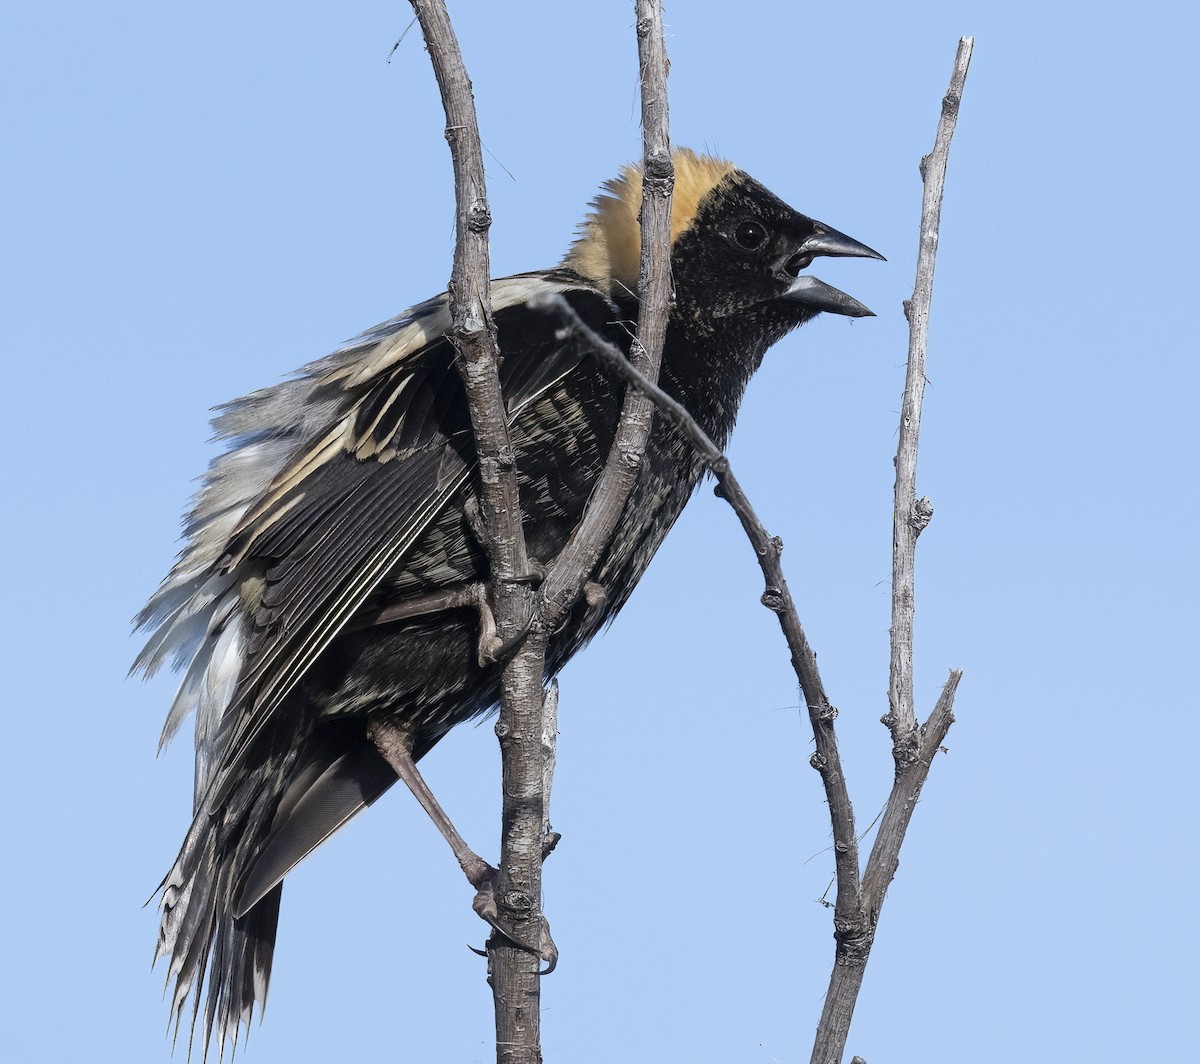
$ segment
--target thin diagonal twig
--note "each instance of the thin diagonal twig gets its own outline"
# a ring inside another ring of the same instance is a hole
[[[642,374],[620,351],[584,323],[560,295],[541,297],[534,305],[557,315],[565,333],[572,334],[610,370],[620,375],[631,387],[654,401],[666,418],[685,436],[716,478],[721,494],[735,511],[756,553],[766,585],[761,599],[778,617],[805,700],[817,747],[810,762],[820,773],[833,822],[835,859],[838,883],[838,910],[846,920],[859,908],[859,858],[853,811],[842,770],[833,722],[837,714],[827,697],[814,654],[803,629],[780,564],[782,542],[766,531],[732,471],[727,458],[684,407]]]

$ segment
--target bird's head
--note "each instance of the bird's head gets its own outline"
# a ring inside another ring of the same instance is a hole
[[[675,181],[671,219],[672,264],[678,315],[714,323],[729,317],[768,319],[787,331],[823,311],[854,317],[872,315],[865,305],[807,272],[814,258],[822,256],[852,256],[882,259],[880,254],[835,229],[795,211],[758,182],[728,162],[685,149],[674,150]],[[563,265],[597,284],[619,302],[635,295],[640,261],[641,167],[630,165],[604,187]]]

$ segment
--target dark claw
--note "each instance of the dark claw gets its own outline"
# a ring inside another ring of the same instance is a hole
[[[496,577],[499,582],[511,585],[526,585],[532,588],[537,588],[546,578],[546,568],[534,559],[528,558],[528,571],[522,575],[510,577]]]
[[[481,665],[493,663],[503,663],[516,651],[529,632],[532,626],[532,617],[530,617],[516,634],[508,640],[486,649],[481,646],[480,651]]]

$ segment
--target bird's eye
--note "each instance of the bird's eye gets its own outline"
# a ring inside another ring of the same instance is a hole
[[[748,250],[754,250],[760,247],[766,239],[767,231],[761,224],[755,221],[744,221],[739,223],[734,232],[734,238],[739,246]]]

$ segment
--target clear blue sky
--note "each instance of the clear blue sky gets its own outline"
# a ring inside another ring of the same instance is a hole
[[[673,139],[726,154],[796,206],[883,251],[890,261],[823,264],[820,274],[877,310],[877,320],[820,320],[778,345],[751,389],[730,454],[766,523],[787,542],[785,563],[833,697],[860,824],[873,820],[890,780],[885,711],[892,460],[920,201],[918,158],[929,150],[958,35],[978,40],[951,161],[933,313],[919,488],[937,508],[918,555],[917,697],[927,712],[950,665],[965,669],[948,755],[936,763],[888,900],[849,1047],[870,1061],[935,1064],[1186,1059],[1197,1044],[1197,516],[1197,8],[1080,3],[932,4],[676,3],[669,8]],[[172,859],[187,822],[191,788],[187,738],[156,761],[154,746],[174,682],[123,679],[136,648],[127,624],[173,559],[182,506],[209,457],[207,408],[265,384],[445,285],[452,240],[450,168],[433,77],[415,29],[386,62],[410,15],[406,3],[46,3],[10,6],[3,36],[3,331],[9,415],[4,463],[5,671],[2,1058],[12,1061],[168,1061],[161,972],[149,973],[156,913],[141,906]],[[616,626],[565,672],[554,820],[565,840],[546,868],[547,908],[564,959],[545,987],[546,1059],[570,1064],[628,1059],[773,1064],[806,1061],[831,959],[828,824],[793,676],[751,556],[730,512],[703,490]],[[413,801],[395,791],[288,878],[270,1005],[246,1061],[473,1062],[492,1058],[491,1015],[468,886]],[[458,3],[452,6],[475,85],[489,158],[496,273],[549,266],[559,259],[597,184],[639,153],[632,4]],[[498,758],[490,726],[461,728],[427,760],[428,776],[467,836],[490,855],[498,837]]]

